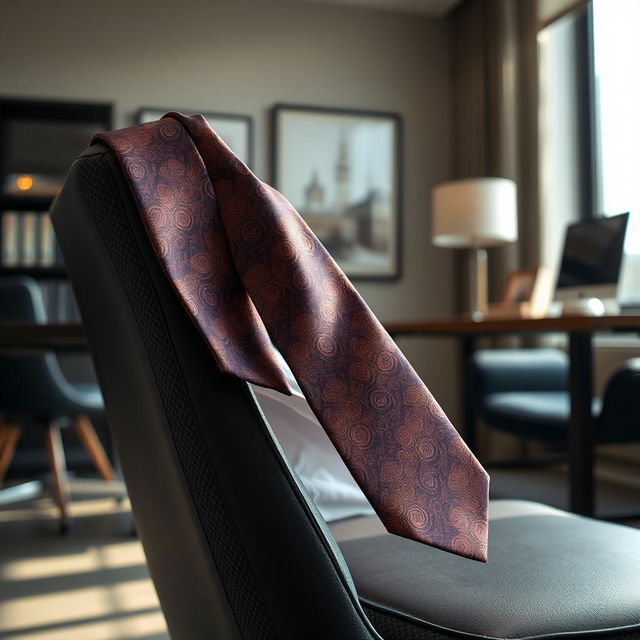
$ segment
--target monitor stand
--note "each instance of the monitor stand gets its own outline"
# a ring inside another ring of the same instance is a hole
[[[562,315],[573,316],[579,315],[582,316],[601,316],[607,314],[618,312],[617,303],[613,300],[607,300],[595,297],[585,297],[569,300],[562,301]]]

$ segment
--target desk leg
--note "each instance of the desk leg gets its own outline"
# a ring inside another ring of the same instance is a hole
[[[594,515],[594,463],[595,427],[591,411],[593,378],[592,369],[592,335],[588,333],[569,333],[570,378],[569,382],[571,409],[569,432],[570,464],[570,510],[575,513],[590,516]]]
[[[471,335],[466,335],[462,338],[461,361],[461,368],[462,382],[461,386],[463,397],[463,437],[470,450],[477,456],[477,443],[476,418],[473,399],[474,398],[473,379],[474,377],[471,368],[471,361],[475,348],[475,338]]]

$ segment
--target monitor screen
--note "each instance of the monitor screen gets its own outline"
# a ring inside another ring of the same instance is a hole
[[[619,215],[594,219],[569,225],[567,229],[557,285],[557,290],[605,285],[616,285],[619,277],[628,218],[628,212]]]

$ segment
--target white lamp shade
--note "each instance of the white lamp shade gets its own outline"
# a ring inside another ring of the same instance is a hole
[[[434,245],[444,247],[487,247],[499,245],[517,240],[517,207],[516,182],[503,178],[477,178],[452,181],[438,185],[433,190],[433,230],[432,237]]]

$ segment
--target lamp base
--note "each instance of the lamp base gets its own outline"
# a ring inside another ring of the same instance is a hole
[[[480,320],[488,313],[488,271],[487,267],[488,261],[487,253],[486,249],[480,248],[472,248],[469,254],[469,306],[470,314],[473,320]]]

